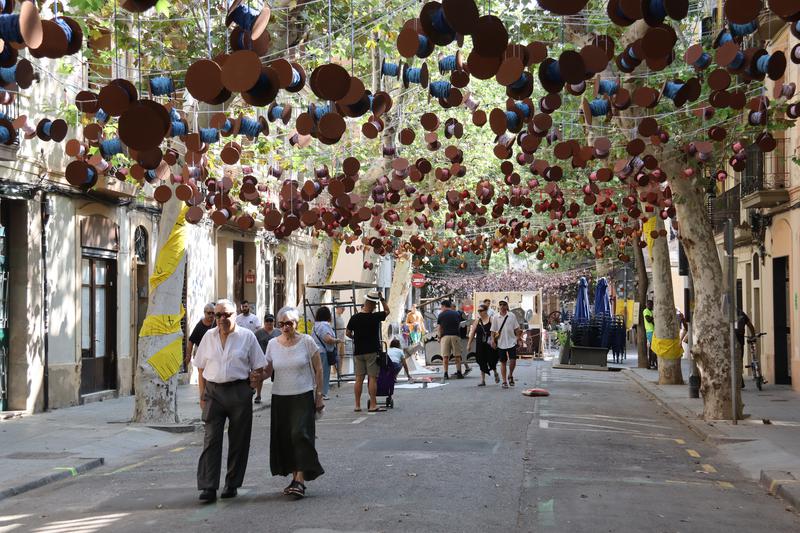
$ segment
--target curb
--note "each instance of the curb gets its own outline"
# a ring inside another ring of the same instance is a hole
[[[624,374],[635,383],[652,399],[661,407],[665,409],[674,418],[686,426],[703,440],[711,440],[715,438],[722,438],[725,436],[714,434],[718,433],[706,428],[674,407],[664,400],[655,392],[651,389],[651,384],[629,369],[625,369]]]
[[[96,458],[87,460],[74,467],[66,468],[40,478],[17,485],[0,491],[0,501],[56,482],[65,479],[77,476],[95,468],[102,466],[104,463],[104,458]]]
[[[782,499],[796,511],[800,511],[800,479],[797,479],[791,472],[781,471],[763,471],[762,469],[759,484],[772,495]]]

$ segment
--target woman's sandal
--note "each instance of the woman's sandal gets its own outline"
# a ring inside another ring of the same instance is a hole
[[[387,409],[383,407],[376,407],[378,408],[368,410],[368,413],[372,413],[385,412],[387,411]]]
[[[303,483],[296,481],[292,481],[291,485],[285,490],[287,490],[286,494],[292,496],[296,499],[302,499],[305,495],[305,491],[306,487]]]

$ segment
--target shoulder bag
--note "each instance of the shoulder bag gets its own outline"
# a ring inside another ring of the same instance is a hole
[[[335,343],[333,349],[328,349],[327,344],[320,338],[315,329],[314,328],[313,334],[320,342],[323,347],[326,354],[326,358],[329,365],[335,366],[338,362],[338,352]]]

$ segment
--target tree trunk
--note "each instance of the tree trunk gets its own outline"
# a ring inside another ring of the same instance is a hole
[[[730,351],[730,341],[727,321],[721,312],[724,292],[722,270],[712,228],[707,216],[703,189],[698,187],[693,180],[684,178],[680,168],[672,168],[667,172],[676,201],[676,206],[680,228],[680,237],[686,253],[693,279],[695,298],[695,308],[692,314],[694,343],[691,351],[701,373],[701,391],[704,401],[704,419],[732,419],[732,409]],[[740,400],[737,410],[740,416],[743,406]]]
[[[140,335],[138,339],[138,352],[139,356],[136,369],[135,401],[133,421],[138,423],[161,424],[174,424],[179,422],[177,407],[177,372],[164,382],[148,361],[151,357],[167,346],[183,337],[183,333],[180,329],[176,332],[146,336]],[[161,315],[180,315],[182,304],[182,296],[186,261],[185,245],[178,264],[171,275],[150,291],[146,319]],[[177,222],[186,222],[178,220],[183,203],[174,198],[163,206],[159,227],[158,246],[158,257]],[[179,356],[184,357],[182,348]]]
[[[403,313],[404,309],[404,304],[407,298],[410,289],[411,275],[412,271],[410,257],[406,254],[394,260],[394,266],[388,304],[389,315],[387,319],[383,324],[383,339],[389,340],[388,332],[391,324],[400,323],[405,317]]]
[[[652,271],[654,295],[654,318],[655,324],[654,339],[672,340],[678,337],[676,326],[676,319],[669,252],[668,237],[660,236],[652,241]],[[677,358],[669,354],[655,352],[658,356],[659,384],[669,384],[678,385],[683,384],[680,354]],[[660,216],[655,215],[656,225],[656,232],[664,229],[665,225]]]
[[[325,292],[319,289],[309,288],[308,285],[315,285],[324,284],[327,280],[333,267],[329,262],[331,256],[333,251],[333,239],[324,234],[320,234],[316,239],[317,247],[310,272],[307,273],[304,282],[306,287],[305,292],[305,296],[308,302],[312,303],[319,303]],[[314,317],[308,317],[309,320]]]
[[[637,333],[636,337],[637,351],[637,368],[649,368],[648,351],[643,313],[647,300],[647,296],[649,285],[649,281],[644,260],[643,248],[640,245],[641,239],[637,238],[632,244],[633,253],[637,276],[637,298],[639,305],[639,311],[637,319]]]

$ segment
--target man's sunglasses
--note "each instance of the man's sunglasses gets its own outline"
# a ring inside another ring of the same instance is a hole
[[[224,318],[230,318],[233,314],[233,312],[223,313],[217,312],[213,314],[217,319]]]
[[[282,328],[287,326],[291,326],[294,327],[295,323],[294,321],[288,321],[284,322],[277,322],[277,324],[278,328]]]

